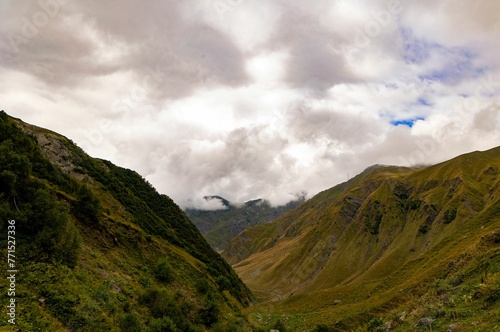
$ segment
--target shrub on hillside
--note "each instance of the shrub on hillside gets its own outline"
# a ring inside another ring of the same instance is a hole
[[[444,215],[443,222],[444,224],[448,224],[452,222],[456,217],[457,213],[457,208],[453,208],[446,211]]]
[[[149,322],[148,327],[148,332],[175,332],[179,331],[176,326],[174,322],[171,318],[167,317],[162,317],[164,318],[153,319]]]
[[[330,330],[328,326],[321,324],[317,325],[313,330],[313,332],[329,332]]]
[[[226,277],[222,276],[218,276],[215,281],[220,291],[229,290],[231,289],[231,284],[229,280]]]
[[[485,297],[484,300],[488,305],[492,305],[498,301],[500,300],[500,288],[497,287],[489,292]]]
[[[99,217],[102,209],[100,203],[99,199],[83,184],[76,193],[77,199],[76,203],[74,205],[74,213],[77,218],[81,221],[85,221],[96,225],[99,221]]]
[[[200,321],[202,324],[208,327],[212,327],[218,320],[220,314],[220,310],[217,306],[214,301],[208,301],[206,305],[201,309],[200,309],[198,313]]]
[[[286,332],[287,330],[283,322],[280,321],[282,320],[277,320],[273,326],[273,328],[271,328],[279,331],[282,332]]]
[[[173,273],[173,269],[169,261],[165,258],[160,258],[155,268],[154,272],[155,276],[159,281],[167,283],[173,281],[174,274]]]
[[[368,329],[369,331],[373,331],[377,329],[377,328],[382,326],[384,322],[383,321],[381,318],[373,318],[368,324]]]
[[[201,278],[197,281],[196,286],[196,288],[199,293],[203,294],[207,294],[211,289],[209,282],[205,278]]]
[[[418,231],[420,232],[418,233],[424,234],[428,233],[429,229],[429,226],[425,224],[421,226],[420,226]]]
[[[71,267],[75,266],[77,261],[80,245],[80,236],[78,231],[74,225],[70,222],[69,209],[65,204],[57,201],[55,195],[44,189],[37,190],[29,207],[26,207],[27,213],[27,218],[26,222],[19,225],[19,229],[33,236],[32,246],[34,247],[32,252],[40,256],[39,258],[55,259],[62,262]]]
[[[125,332],[141,332],[142,330],[142,325],[139,319],[135,314],[129,313],[128,313],[120,320],[119,325],[120,329]]]

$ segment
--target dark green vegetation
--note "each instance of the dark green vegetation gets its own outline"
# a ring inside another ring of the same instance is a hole
[[[107,161],[91,158],[69,140],[55,133],[29,125],[8,116],[2,111],[0,115],[0,199],[1,245],[3,257],[7,257],[7,220],[16,220],[16,290],[17,328],[24,331],[247,331],[251,328],[241,310],[251,302],[253,296],[230,267],[208,244],[187,217],[169,197],[157,193],[153,187],[133,171],[118,167]],[[7,304],[7,280],[4,276],[0,285],[3,291],[2,308]],[[1,313],[0,326],[8,326],[6,313]]]
[[[500,147],[484,152],[473,152],[437,165],[418,169],[386,166],[372,167],[349,181],[320,193],[300,206],[270,223],[247,229],[232,240],[224,255],[262,303],[247,309],[251,318],[262,326],[270,328],[279,321],[288,331],[423,331],[432,329],[438,331],[492,331],[500,328]]]
[[[268,223],[283,214],[297,207],[305,201],[303,196],[282,206],[272,207],[268,201],[262,199],[258,199],[246,202],[243,204],[234,204],[218,196],[209,196],[204,199],[212,199],[219,200],[227,209],[215,210],[209,210],[187,209],[185,212],[192,222],[196,225],[207,241],[215,249],[220,251],[225,249],[232,238],[239,234],[241,231],[254,226]]]

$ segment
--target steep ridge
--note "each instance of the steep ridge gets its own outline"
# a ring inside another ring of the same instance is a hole
[[[136,172],[116,166],[108,161],[91,158],[68,139],[56,133],[30,125],[10,117],[3,110],[0,114],[0,218],[2,225],[1,248],[7,258],[7,226],[15,220],[16,257],[15,316],[16,328],[28,331],[178,331],[247,330],[252,329],[241,310],[252,302],[252,295],[227,263],[212,249],[178,206],[168,197],[160,194]],[[0,316],[0,326],[13,326],[7,313]],[[9,289],[9,280],[1,277],[0,288]],[[9,298],[3,297],[3,304],[7,305]]]
[[[500,294],[499,271],[500,237],[500,147],[484,152],[473,152],[434,166],[417,169],[388,166],[371,167],[349,181],[320,193],[302,205],[270,223],[249,229],[234,238],[223,254],[260,300],[268,303],[251,309],[254,313],[273,312],[299,315],[297,328],[312,327],[313,322],[325,322],[331,330],[344,330],[368,324],[370,319],[380,319],[372,315],[416,301],[415,294],[434,294],[433,282],[451,283],[450,292],[456,296],[472,296],[469,291],[457,287],[466,281],[475,287],[486,287],[490,300]],[[458,313],[447,315],[441,311],[444,316],[433,324],[445,324],[456,321],[465,323],[474,319],[489,326],[498,322],[473,313],[461,320]],[[400,321],[402,330],[409,329],[411,318],[416,325],[420,319],[418,310],[406,322]],[[485,273],[489,276],[489,283],[476,281]],[[398,325],[398,321],[392,318],[387,321],[394,327]],[[482,307],[484,300],[482,296],[476,304]],[[485,261],[491,261],[485,269]]]
[[[304,202],[304,198],[301,197],[282,206],[272,206],[267,200],[259,199],[248,201],[242,204],[235,204],[219,196],[209,196],[204,198],[208,200],[218,199],[226,209],[214,210],[204,210],[189,208],[185,210],[186,214],[197,227],[208,242],[216,250],[221,251],[225,249],[229,243],[231,239],[245,229],[258,225],[267,223],[296,207]]]

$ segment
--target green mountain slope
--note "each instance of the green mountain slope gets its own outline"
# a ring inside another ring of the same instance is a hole
[[[221,251],[225,249],[232,238],[239,234],[241,231],[254,226],[267,223],[296,207],[305,201],[303,197],[285,204],[287,205],[273,207],[267,200],[259,199],[246,202],[243,204],[234,204],[223,198],[218,196],[209,196],[204,199],[214,199],[219,200],[227,208],[219,210],[204,210],[188,208],[185,211],[190,220],[195,224],[207,241],[216,250]]]
[[[107,161],[91,158],[65,137],[10,117],[2,111],[0,115],[0,220],[2,224],[1,241],[2,253],[7,256],[7,232],[15,222],[15,296],[3,295],[2,308],[14,298],[16,307],[16,329],[27,331],[226,331],[249,330],[250,326],[241,310],[252,302],[252,295],[227,263],[211,248],[188,218],[169,197],[157,193],[153,187],[134,171],[118,167]],[[0,323],[7,330],[15,330],[6,314],[1,314]],[[0,286],[5,290],[9,289],[10,281],[3,276]]]
[[[436,330],[446,331],[450,323],[455,331],[490,330],[500,327],[500,194],[500,147],[484,152],[473,152],[434,166],[418,169],[383,166],[372,167],[349,181],[320,193],[296,209],[289,212],[271,223],[246,230],[232,240],[224,255],[242,278],[264,304],[249,309],[256,320],[265,325],[277,317],[286,317],[289,329],[312,328],[318,324],[325,330],[391,330],[406,331],[430,321]]]

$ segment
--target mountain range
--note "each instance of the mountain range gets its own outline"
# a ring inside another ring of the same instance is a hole
[[[472,152],[433,166],[407,167],[375,165],[346,182],[321,192],[308,200],[303,199],[275,208],[262,198],[237,205],[219,196],[206,197],[219,200],[225,209],[216,211],[188,210],[184,213],[168,196],[160,194],[136,172],[87,155],[73,142],[61,135],[11,117],[2,111],[0,115],[0,244],[6,257],[9,252],[15,258],[9,267],[15,277],[0,278],[0,287],[5,290],[2,307],[15,302],[14,319],[6,313],[0,315],[0,331],[130,331],[134,332],[179,331],[365,331],[492,331],[500,328],[500,149]],[[211,246],[223,250],[220,256]],[[194,222],[209,241],[205,240]]]
[[[267,223],[275,219],[281,215],[302,204],[305,200],[304,195],[284,205],[278,206],[272,206],[266,199],[257,199],[245,202],[240,204],[231,202],[222,197],[214,195],[215,196],[204,196],[205,200],[218,200],[224,208],[216,210],[206,210],[191,208],[185,210],[186,214],[197,227],[208,242],[215,250],[220,251],[224,250],[227,246],[232,238],[239,234],[241,231],[254,226]]]
[[[250,316],[263,325],[279,318],[290,331],[314,329],[324,331],[407,331],[417,328],[445,331],[491,331],[500,327],[500,177],[500,146],[489,151],[469,153],[434,166],[414,168],[375,165],[346,182],[318,194],[297,208],[266,224],[247,229],[231,240],[223,254],[261,303],[249,309]]]

